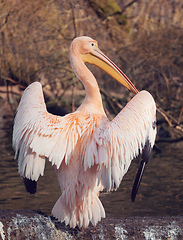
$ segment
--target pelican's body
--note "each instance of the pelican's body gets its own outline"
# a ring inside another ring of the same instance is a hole
[[[104,188],[109,191],[118,188],[122,178],[128,169],[132,159],[139,154],[146,145],[151,149],[154,144],[156,132],[154,125],[156,110],[155,103],[151,95],[147,91],[138,92],[132,83],[128,80],[124,83],[120,78],[128,77],[118,76],[123,73],[104,55],[98,50],[96,41],[87,37],[81,37],[75,39],[72,43],[70,49],[70,60],[74,71],[85,87],[86,92],[86,96],[82,104],[75,112],[62,117],[53,115],[47,112],[44,100],[41,84],[37,82],[30,85],[24,92],[18,108],[15,120],[13,135],[13,146],[16,152],[16,159],[18,156],[19,172],[24,179],[25,186],[29,192],[35,193],[35,183],[38,179],[40,175],[43,175],[45,164],[45,157],[49,159],[55,167],[62,194],[53,208],[52,214],[62,222],[64,221],[73,228],[76,226],[83,227],[87,227],[91,221],[94,226],[105,215],[105,211],[98,197],[100,193]],[[93,75],[83,63],[88,62],[98,65],[117,80],[122,82],[129,89],[137,93],[135,96],[119,114],[110,122],[107,118],[103,108],[102,101],[97,82]],[[101,66],[99,60],[102,60],[112,68],[117,68],[116,72],[109,73],[109,71],[105,69],[106,65]],[[91,60],[94,55],[95,63]]]

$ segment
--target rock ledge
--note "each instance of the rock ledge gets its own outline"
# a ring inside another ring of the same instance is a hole
[[[129,239],[127,240],[136,239],[170,239],[172,240],[183,239],[183,216],[169,217],[142,217],[120,218],[107,218],[98,223],[96,227],[91,226],[86,229],[71,229],[64,224],[59,222],[52,217],[46,215],[42,212],[38,210],[21,210],[17,211],[9,210],[0,210],[0,236],[2,240],[11,239],[16,239],[20,240],[24,239],[29,240],[35,239],[39,240],[54,240],[71,239],[75,240],[80,239],[123,239]]]

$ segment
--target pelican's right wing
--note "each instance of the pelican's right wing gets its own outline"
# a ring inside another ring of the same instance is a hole
[[[67,115],[63,117],[53,115],[47,112],[46,107],[44,100],[42,88],[41,84],[38,82],[34,82],[26,88],[24,92],[18,107],[14,123],[13,134],[13,147],[15,151],[15,158],[18,158],[18,166],[20,175],[25,178],[35,181],[37,181],[39,176],[43,175],[45,164],[45,157],[59,168],[63,158],[67,165],[69,161],[69,157],[77,141],[79,131],[75,125],[73,115],[77,113]],[[29,184],[27,181],[27,187]]]
[[[156,133],[156,106],[153,97],[146,91],[142,91],[137,94],[134,97],[116,117],[103,128],[101,128],[98,144],[99,144],[99,154],[101,161],[99,173],[99,180],[108,191],[118,188],[121,181],[124,175],[127,171],[131,163],[132,159],[139,155],[143,150],[144,152],[142,157],[144,162],[147,162],[152,148],[154,144]],[[141,177],[137,177],[135,191],[134,189],[134,193],[138,187],[138,180]],[[144,171],[141,168],[140,172]]]

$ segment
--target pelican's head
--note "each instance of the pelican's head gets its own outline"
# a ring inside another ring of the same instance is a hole
[[[127,76],[123,73],[121,69],[114,64],[98,47],[98,42],[89,37],[83,36],[74,39],[71,45],[72,51],[76,53],[74,54],[80,55],[81,59],[85,62],[96,65],[123,85],[128,89],[134,93],[138,93],[138,91],[134,85]]]
[[[75,54],[83,55],[87,55],[88,54],[92,51],[93,51],[93,47],[96,46],[98,49],[98,46],[97,41],[96,41],[89,37],[85,36],[80,36],[82,37],[78,37],[73,40],[71,44],[71,47],[70,47]]]

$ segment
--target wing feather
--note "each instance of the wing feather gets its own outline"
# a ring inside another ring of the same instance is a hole
[[[38,82],[34,82],[33,84],[29,85],[24,92],[19,105],[16,115],[14,124],[13,135],[13,147],[15,151],[15,158],[18,158],[19,172],[21,176],[33,180],[37,181],[39,175],[43,175],[45,164],[45,157],[59,168],[60,165],[63,159],[65,159],[67,165],[73,149],[76,144],[80,130],[78,130],[77,126],[74,122],[73,114],[70,114],[63,117],[53,115],[47,112],[42,90],[41,84]],[[77,112],[74,113],[77,115]]]
[[[156,134],[156,130],[153,126],[156,116],[156,106],[154,100],[150,94],[146,91],[141,91],[136,95],[116,117],[110,122],[105,127],[105,129],[101,129],[99,139],[99,156],[103,159],[100,163],[101,166],[99,174],[99,179],[104,186],[108,191],[118,188],[121,181],[124,175],[127,171],[131,163],[132,159],[139,155],[145,145],[146,140],[150,140],[149,141],[152,147],[154,144]]]

